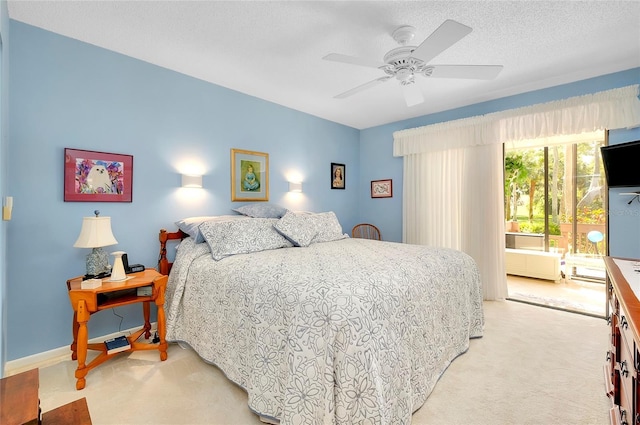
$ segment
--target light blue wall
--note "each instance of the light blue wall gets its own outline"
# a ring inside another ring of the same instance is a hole
[[[8,67],[9,23],[8,12],[6,0],[0,1],[0,200],[8,195],[7,190],[7,166],[8,162],[7,158],[8,136],[8,89],[7,91],[9,76]],[[7,326],[7,290],[6,243],[7,223],[0,220],[0,377],[4,377],[4,366],[6,362],[7,352],[6,336],[8,331]]]
[[[6,293],[1,295],[9,322],[3,347],[7,361],[69,344],[72,312],[66,293],[65,280],[83,273],[85,250],[72,248],[83,218],[97,208],[112,219],[113,232],[120,243],[107,250],[126,250],[131,260],[153,266],[157,259],[157,231],[184,216],[229,213],[231,206],[229,182],[229,149],[238,148],[266,152],[270,155],[271,201],[293,209],[320,211],[335,210],[346,232],[357,222],[369,220],[380,227],[386,240],[400,241],[402,233],[402,159],[392,157],[393,131],[535,104],[640,83],[640,68],[623,72],[359,131],[253,98],[149,64],[16,22],[10,21],[11,51],[3,50],[3,67],[10,63],[9,133],[3,124],[0,156],[2,183],[15,198],[14,219],[0,228],[6,235],[8,249],[0,248],[0,271],[3,259],[7,265]],[[66,203],[62,201],[63,148],[68,147],[130,154],[134,155],[133,203]],[[638,205],[632,206],[634,212],[611,217],[611,254],[640,257]],[[179,167],[189,162],[204,166],[204,191],[196,192],[180,189]],[[90,321],[90,337],[118,331],[119,318],[104,312]],[[347,190],[330,190],[329,164],[334,161],[347,164]],[[393,179],[393,198],[370,199],[370,180]],[[299,197],[287,193],[286,173],[298,172],[304,180],[304,193]],[[140,314],[137,308],[121,309],[123,329],[138,325]],[[640,138],[637,130],[611,132],[611,144]],[[2,107],[8,97],[2,91]],[[611,202],[612,210],[623,206]],[[5,30],[0,29],[6,45]]]
[[[84,273],[85,250],[72,247],[79,233],[82,217],[91,215],[96,208],[112,219],[113,232],[119,244],[106,249],[127,251],[130,261],[155,267],[158,253],[158,230],[185,216],[232,213],[231,208],[243,204],[230,202],[230,148],[238,148],[269,153],[270,166],[270,201],[295,210],[335,211],[345,230],[355,225],[357,214],[356,180],[347,180],[346,190],[331,190],[330,162],[346,163],[347,177],[359,175],[359,134],[357,130],[251,97],[137,60],[11,20],[10,82],[9,193],[14,195],[13,220],[7,225],[8,301],[7,361],[66,345],[71,342],[72,311],[67,295],[66,280]],[[134,155],[133,203],[103,203],[63,202],[63,152],[65,147]],[[204,190],[180,189],[179,165],[194,162],[204,167]],[[93,316],[89,324],[90,338],[118,331],[119,318],[108,312]],[[138,325],[142,316],[138,305],[118,311],[124,317],[123,330]],[[300,195],[288,194],[287,172],[296,172],[302,176],[304,192]]]
[[[361,167],[360,184],[364,189],[359,192],[359,208],[361,220],[373,223],[381,229],[384,239],[398,242],[402,240],[402,197],[403,159],[392,157],[393,141],[393,132],[453,120],[553,101],[640,83],[640,68],[629,70],[556,87],[490,101],[461,108],[367,129],[360,132],[360,155]],[[636,214],[632,216],[624,215],[612,216],[610,220],[610,245],[612,255],[640,257],[640,217],[636,203]],[[371,180],[393,178],[393,198],[372,199],[367,188]],[[637,128],[635,131],[611,131],[610,144],[640,139]],[[611,195],[611,208],[618,208],[616,195]]]

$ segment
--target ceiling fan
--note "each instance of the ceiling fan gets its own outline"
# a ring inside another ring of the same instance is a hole
[[[502,71],[503,65],[427,65],[431,60],[470,33],[472,28],[452,20],[446,20],[428,37],[418,47],[407,44],[413,39],[416,29],[411,26],[401,26],[394,31],[392,36],[401,46],[391,50],[384,55],[382,62],[334,53],[328,54],[322,58],[326,60],[368,67],[378,68],[383,71],[386,75],[361,85],[335,96],[335,98],[342,99],[387,81],[395,77],[400,83],[407,106],[413,106],[424,102],[424,98],[419,88],[415,83],[415,75],[421,75],[425,77],[444,78],[476,79],[489,80],[493,79]]]

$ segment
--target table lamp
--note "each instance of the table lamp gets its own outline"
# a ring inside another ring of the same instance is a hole
[[[110,217],[99,217],[99,210],[94,210],[95,217],[83,217],[82,228],[79,236],[73,246],[79,248],[92,248],[92,252],[87,255],[86,260],[86,278],[108,275],[111,272],[107,254],[101,247],[117,244],[118,243],[112,232]]]

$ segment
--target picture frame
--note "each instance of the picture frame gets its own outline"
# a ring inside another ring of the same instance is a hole
[[[132,202],[133,156],[131,155],[65,148],[64,153],[64,202]]]
[[[269,157],[268,153],[257,152],[239,149],[231,149],[231,201],[269,201]]]
[[[383,198],[392,197],[392,179],[386,179],[384,180],[377,180],[371,181],[371,198]]]
[[[331,189],[345,189],[346,185],[346,168],[345,164],[331,163]]]

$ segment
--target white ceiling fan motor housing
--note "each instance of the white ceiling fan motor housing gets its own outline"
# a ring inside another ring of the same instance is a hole
[[[393,76],[404,84],[410,84],[414,82],[413,74],[418,73],[423,73],[427,65],[422,60],[412,57],[411,54],[418,47],[406,45],[414,38],[416,29],[411,26],[401,26],[394,31],[392,35],[395,41],[402,46],[393,49],[386,53],[383,59],[386,65],[380,68],[388,75]]]
[[[386,64],[385,66],[380,68],[389,75],[394,76],[399,80],[403,81],[407,79],[404,75],[409,74],[409,77],[415,73],[422,73],[427,65],[421,60],[410,56],[413,51],[415,50],[416,46],[403,46],[394,49],[388,52],[383,59]]]

